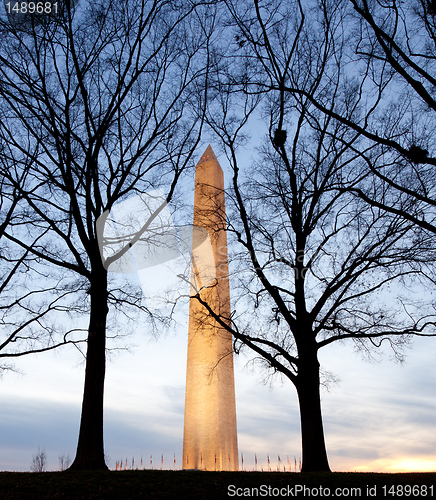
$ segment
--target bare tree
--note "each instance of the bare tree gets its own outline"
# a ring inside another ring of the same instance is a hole
[[[361,64],[360,79],[364,68],[372,67],[374,71],[392,75],[390,84],[380,88],[376,82],[367,82],[367,92],[377,92],[380,96],[377,106],[378,112],[371,120],[369,130],[365,131],[368,139],[379,145],[379,150],[390,167],[384,169],[376,162],[367,161],[373,174],[384,183],[394,187],[397,191],[420,199],[421,211],[409,212],[398,204],[387,203],[372,196],[363,190],[355,190],[360,197],[371,204],[399,214],[415,223],[418,228],[436,234],[436,202],[434,165],[436,165],[434,135],[436,103],[434,88],[436,72],[436,30],[435,7],[432,1],[421,0],[405,3],[393,1],[387,3],[350,0],[358,28],[352,47]],[[349,127],[356,128],[355,120],[343,121]]]
[[[47,468],[47,457],[44,449],[40,450],[39,448],[38,451],[36,455],[33,455],[32,459],[32,463],[30,468],[32,472],[46,472]]]
[[[302,472],[329,470],[321,413],[319,350],[335,342],[349,340],[366,353],[386,342],[391,346],[398,360],[402,360],[402,349],[414,335],[433,335],[435,320],[431,305],[411,298],[410,290],[419,290],[419,280],[425,280],[425,268],[431,247],[428,235],[415,233],[415,224],[399,214],[371,206],[352,193],[355,187],[363,188],[386,200],[397,200],[412,212],[422,209],[421,200],[402,192],[400,201],[395,186],[378,182],[362,157],[362,149],[367,156],[377,153],[377,144],[365,144],[365,135],[332,118],[332,110],[340,108],[346,119],[352,119],[359,111],[361,102],[353,84],[341,80],[347,40],[343,30],[344,12],[325,1],[305,11],[301,2],[271,1],[253,4],[228,2],[232,43],[226,46],[227,64],[217,71],[215,83],[216,99],[208,110],[208,123],[223,145],[233,173],[232,186],[227,199],[233,203],[234,211],[221,223],[234,238],[232,282],[236,304],[231,317],[221,317],[198,290],[196,297],[204,307],[204,321],[211,317],[233,333],[236,352],[242,345],[249,347],[268,368],[287,377],[296,387],[300,405],[303,461]],[[261,115],[267,123],[268,140],[247,167],[242,167],[244,133],[252,118]],[[322,99],[331,112],[326,113],[314,104]],[[299,92],[292,94],[286,90],[298,86]]]
[[[165,203],[172,199],[178,181],[188,166],[201,134],[209,67],[211,63],[209,48],[214,20],[213,10],[207,1],[182,3],[169,0],[79,2],[75,8],[66,1],[64,14],[43,23],[12,24],[3,22],[0,27],[0,102],[1,118],[0,129],[2,177],[20,195],[3,236],[16,263],[24,252],[30,260],[26,273],[19,276],[14,305],[22,308],[23,315],[8,320],[12,329],[27,328],[26,320],[38,317],[28,338],[58,333],[61,311],[71,315],[72,321],[61,330],[63,337],[80,329],[79,318],[89,313],[84,392],[78,446],[72,469],[106,469],[103,446],[103,399],[108,318],[115,321],[117,312],[132,318],[132,309],[147,314],[150,329],[158,318],[148,311],[141,298],[141,290],[119,276],[108,273],[108,262],[104,262],[99,243],[97,221],[117,204],[132,196],[165,187]],[[35,297],[41,291],[42,300],[35,304]],[[12,305],[8,296],[6,306]]]
[[[6,239],[2,239],[0,234],[1,263],[0,272],[0,323],[2,327],[2,333],[0,339],[0,375],[7,371],[16,371],[15,366],[5,361],[30,354],[48,351],[69,344],[73,344],[77,347],[84,342],[84,334],[80,335],[80,329],[64,329],[61,322],[55,322],[55,315],[59,313],[65,314],[65,305],[63,301],[69,293],[60,294],[56,297],[53,296],[53,284],[49,285],[45,282],[42,276],[38,280],[39,287],[34,282],[29,286],[30,276],[37,266],[37,259],[29,251],[22,248],[11,248]],[[2,233],[8,228],[9,223],[16,224],[17,218],[14,214],[14,210],[20,200],[14,193],[11,201],[7,200],[7,195],[3,189],[1,195],[5,215],[2,219]],[[40,236],[37,235],[32,244],[36,244]]]
[[[424,231],[436,233],[435,152],[435,140],[434,136],[436,103],[434,90],[436,69],[436,13],[434,2],[427,0],[414,0],[410,2],[388,1],[346,0],[335,5],[343,20],[340,35],[347,38],[347,48],[338,78],[352,85],[354,94],[354,113],[348,115],[340,105],[331,105],[326,95],[313,95],[295,80],[289,80],[284,87],[284,92],[306,98],[318,109],[365,138],[365,147],[360,148],[360,153],[367,167],[378,180],[396,190],[398,194],[394,200],[385,200],[360,186],[353,186],[353,192],[372,206],[379,207],[406,218]],[[410,210],[403,207],[401,194],[418,199],[417,210]],[[325,11],[332,10],[334,6],[325,4]],[[367,154],[368,145],[379,147],[371,148],[372,154]]]
[[[71,460],[69,454],[66,455],[62,454],[63,455],[59,455],[59,470],[62,471],[68,469],[71,464]]]
[[[36,259],[26,250],[21,248],[14,251],[10,248],[4,235],[5,231],[11,223],[16,223],[15,209],[21,200],[20,189],[23,185],[28,170],[25,165],[18,174],[13,185],[5,177],[1,177],[0,196],[0,292],[2,298],[0,320],[2,327],[2,336],[0,342],[0,359],[11,359],[33,353],[46,351],[73,342],[81,343],[78,339],[73,341],[66,332],[63,338],[53,335],[53,331],[46,331],[43,335],[41,330],[35,335],[34,325],[58,308],[55,302],[50,305],[35,307],[41,295],[45,294],[46,290],[30,290],[25,287],[18,292],[20,285],[20,278],[31,268]],[[3,145],[0,160],[3,164],[1,171],[7,171],[10,176],[12,168],[5,161],[7,145]],[[9,370],[15,370],[14,366],[2,361],[0,365],[0,375]],[[25,315],[25,320],[18,325],[17,319],[19,315]]]

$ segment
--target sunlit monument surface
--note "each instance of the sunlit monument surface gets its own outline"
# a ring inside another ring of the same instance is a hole
[[[190,301],[184,430],[183,453],[183,469],[220,470],[238,470],[238,454],[232,340],[231,334],[214,320],[207,310],[196,298],[192,297]],[[199,293],[201,299],[224,318],[229,319],[231,314],[228,269],[227,240],[225,229],[225,205],[223,171],[209,145],[196,167],[194,211],[194,227],[202,227],[208,230],[209,237],[205,243],[197,246],[193,240],[191,279],[191,297]]]

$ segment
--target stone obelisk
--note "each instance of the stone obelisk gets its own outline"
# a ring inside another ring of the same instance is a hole
[[[183,469],[218,470],[238,471],[238,453],[232,339],[231,334],[215,320],[209,312],[194,296],[198,293],[201,299],[205,302],[227,322],[231,317],[228,267],[227,240],[225,229],[225,205],[223,172],[212,149],[209,145],[196,167],[194,209],[194,227],[205,228],[208,232],[207,244],[193,250],[191,273],[191,297],[190,301],[185,409],[183,452]]]

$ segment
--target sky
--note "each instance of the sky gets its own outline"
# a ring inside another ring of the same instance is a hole
[[[331,469],[337,471],[395,471],[436,470],[436,405],[434,394],[436,379],[432,340],[420,339],[410,351],[405,364],[400,365],[390,361],[388,352],[378,364],[365,361],[347,345],[330,346],[320,356],[322,366],[340,379],[329,391],[321,390],[327,448]],[[172,468],[174,453],[179,468],[182,449],[187,337],[187,321],[176,332],[163,335],[156,340],[148,338],[140,331],[134,336],[140,347],[130,353],[123,353],[108,362],[105,391],[105,451],[112,469],[119,460],[131,462],[133,456],[138,467],[142,455],[144,467],[150,467],[150,454],[153,459],[152,467],[159,468],[163,453],[165,468]],[[0,470],[28,471],[33,456],[39,449],[45,449],[50,470],[57,470],[59,454],[74,457],[79,427],[84,369],[73,349],[66,348],[55,352],[30,356],[15,363],[22,373],[5,375],[0,383],[0,417],[1,423]],[[244,455],[244,468],[254,468],[254,454],[258,456],[258,468],[265,467],[268,453],[273,468],[277,466],[277,455],[284,462],[288,455],[291,461],[301,458],[299,413],[296,393],[290,382],[277,379],[270,385],[262,384],[260,371],[245,367],[247,358],[235,357],[235,374],[239,453]]]
[[[394,362],[388,349],[381,351],[378,361],[368,362],[347,343],[335,343],[319,351],[322,369],[332,373],[336,381],[328,390],[322,388],[322,404],[327,451],[332,470],[368,472],[436,471],[436,402],[434,396],[436,382],[435,339],[416,339],[403,364]],[[178,324],[173,330],[161,333],[156,339],[147,334],[147,325],[138,324],[128,343],[137,347],[108,356],[105,391],[105,451],[109,467],[114,469],[118,461],[128,462],[146,468],[180,468],[182,451],[188,322],[188,306],[186,302],[178,312]],[[66,347],[55,351],[19,358],[14,363],[20,373],[7,373],[0,381],[0,471],[29,471],[34,454],[45,449],[49,470],[59,470],[59,455],[74,459],[78,436],[84,376],[84,360],[74,347]],[[235,357],[235,377],[239,455],[244,457],[244,468],[253,471],[255,454],[258,460],[257,470],[268,470],[267,455],[272,471],[277,469],[279,455],[281,468],[301,459],[301,445],[298,403],[295,389],[289,380],[279,378],[266,382],[258,368],[248,364],[250,357],[248,352]],[[140,271],[143,284],[169,283],[168,270],[178,273],[176,261]],[[226,172],[225,160],[220,158],[222,166]]]

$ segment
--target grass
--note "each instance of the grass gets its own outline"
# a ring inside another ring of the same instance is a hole
[[[320,473],[306,474],[266,472],[217,472],[183,471],[136,470],[116,472],[48,472],[44,473],[0,472],[0,500],[78,499],[118,499],[194,499],[206,499],[247,498],[249,492],[254,499],[257,487],[259,497],[279,498],[279,488],[287,494],[289,488],[305,488],[297,497],[306,498],[315,497],[309,490],[315,489],[316,496],[322,498],[320,486],[326,496],[326,488],[330,488],[330,497],[334,497],[336,488],[342,488],[342,494],[348,498],[383,498],[432,497],[436,496],[436,473],[403,473],[395,474],[373,473]],[[368,486],[375,495],[367,496]],[[426,495],[417,495],[418,491]],[[350,490],[358,487],[360,490]],[[415,485],[415,490],[410,489]],[[410,494],[405,493],[410,490]]]

